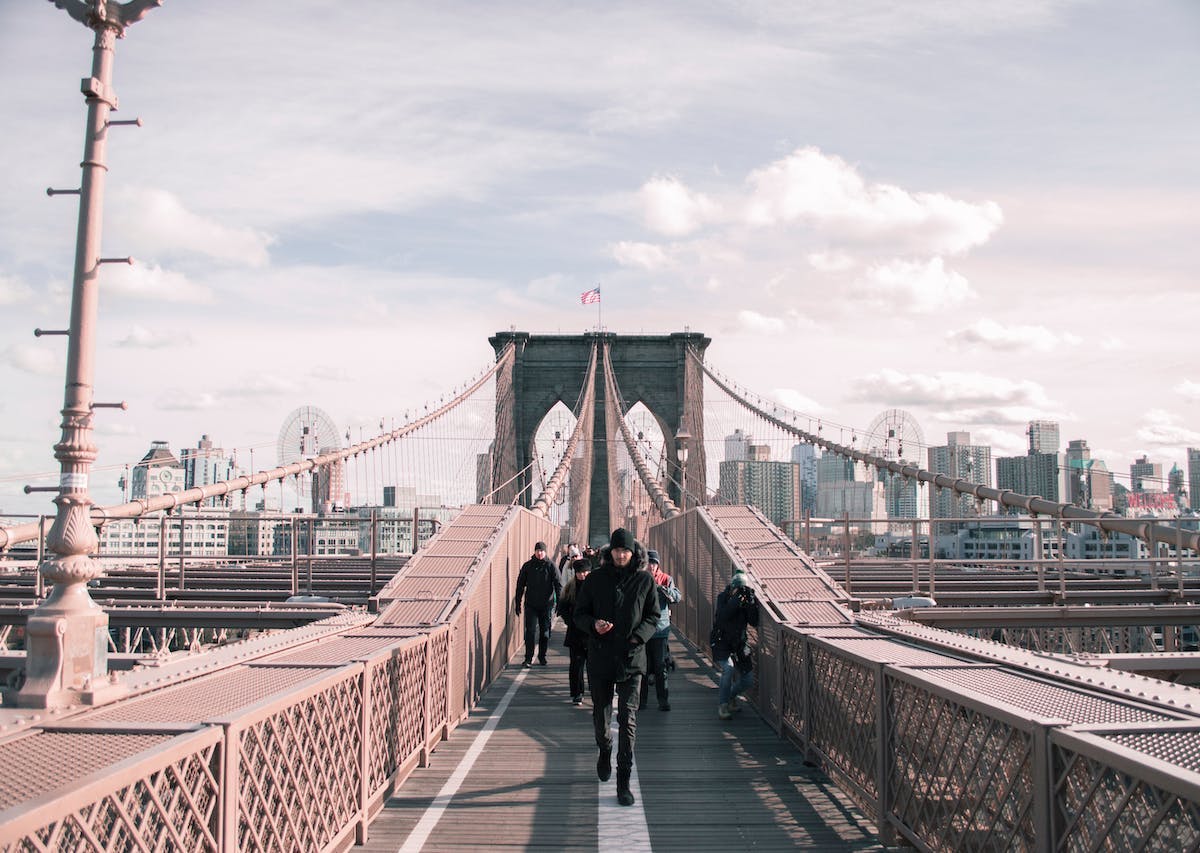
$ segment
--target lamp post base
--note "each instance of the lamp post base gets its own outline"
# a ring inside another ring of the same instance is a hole
[[[84,609],[43,607],[29,617],[26,627],[26,673],[24,685],[16,696],[17,707],[53,708],[79,704],[95,704],[100,697],[111,692],[107,669],[108,637],[108,614],[89,600],[90,607]],[[81,584],[80,592],[86,597],[86,588]]]

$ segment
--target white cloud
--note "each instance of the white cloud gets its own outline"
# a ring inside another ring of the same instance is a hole
[[[169,333],[161,331],[154,331],[140,325],[133,325],[125,335],[116,342],[116,346],[131,348],[158,349],[177,345],[194,343],[192,337],[188,334]]]
[[[164,269],[158,265],[136,263],[131,266],[120,264],[106,265],[101,272],[101,286],[105,293],[132,298],[177,303],[201,304],[212,302],[212,293],[208,288],[191,282],[184,274]]]
[[[973,372],[907,373],[887,368],[852,381],[851,399],[896,406],[953,406],[981,409],[987,407],[1023,408],[1032,411],[1044,411],[1051,406],[1042,386],[1030,380],[1015,380]],[[944,420],[954,420],[954,417],[946,416]]]
[[[310,370],[309,375],[314,378],[321,380],[344,381],[350,378],[350,373],[348,369],[344,367],[332,365],[319,365]]]
[[[747,180],[752,190],[744,212],[748,223],[763,227],[798,222],[818,227],[834,235],[849,239],[900,237],[913,242],[913,248],[936,254],[959,254],[988,241],[1004,219],[999,206],[991,201],[978,204],[957,200],[940,193],[911,193],[890,184],[868,184],[851,165],[838,157],[824,155],[818,148],[806,147],[751,173]]]
[[[773,391],[775,397],[781,404],[798,413],[809,414],[824,414],[829,408],[817,402],[810,397],[796,390],[787,388],[778,388]]]
[[[1194,382],[1190,380],[1184,380],[1176,385],[1174,391],[1178,394],[1192,400],[1200,400],[1200,383]]]
[[[164,190],[142,187],[115,192],[112,197],[113,213],[110,225],[114,234],[118,234],[129,251],[153,257],[179,252],[188,252],[223,261],[256,268],[269,264],[268,248],[273,241],[272,237],[255,229],[231,227],[215,219],[199,215],[188,210],[176,196]]]
[[[942,258],[936,257],[924,262],[898,259],[869,268],[853,285],[852,292],[888,309],[916,313],[928,313],[956,305],[974,295],[966,278],[956,272],[946,269]]]
[[[1136,435],[1139,440],[1147,445],[1156,447],[1160,449],[1169,448],[1178,452],[1184,448],[1200,446],[1200,432],[1177,424],[1175,415],[1162,409],[1151,409],[1144,413],[1142,426],[1137,430]]]
[[[22,282],[14,278],[0,274],[0,306],[17,304],[26,302],[33,296],[33,291]]]
[[[172,411],[196,411],[213,409],[219,404],[216,396],[208,392],[185,391],[180,389],[169,389],[156,400],[155,407],[161,410]]]
[[[1080,337],[1071,333],[1057,333],[1043,326],[1037,325],[1015,325],[1005,326],[993,320],[984,318],[966,328],[948,333],[946,339],[953,344],[968,345],[979,345],[1000,351],[1031,350],[1041,352],[1049,352],[1062,345],[1077,346],[1083,341]]]
[[[621,241],[612,246],[612,254],[616,261],[623,266],[639,268],[647,270],[656,270],[671,266],[675,263],[673,257],[659,245],[642,242]]]
[[[15,344],[4,349],[1,361],[18,370],[36,375],[48,376],[58,373],[62,368],[62,359],[53,348],[53,342],[40,344]]]
[[[646,226],[655,232],[670,236],[683,236],[691,233],[718,216],[720,211],[718,205],[706,196],[692,191],[675,177],[658,177],[648,181],[640,188],[639,197],[643,206],[643,216]]]
[[[780,318],[766,316],[750,310],[740,310],[737,315],[738,325],[742,330],[756,334],[775,335],[783,333],[786,327],[785,322]]]
[[[848,271],[857,265],[857,261],[847,253],[839,251],[827,251],[808,254],[806,258],[811,267],[819,271],[832,273]]]
[[[223,389],[222,394],[229,397],[261,397],[278,396],[294,394],[301,390],[300,386],[292,379],[281,376],[269,374],[258,374],[244,379],[236,385]]]

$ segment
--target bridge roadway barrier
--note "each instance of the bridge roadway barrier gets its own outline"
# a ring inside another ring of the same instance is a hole
[[[558,527],[520,508],[483,506],[467,509],[410,562],[377,602],[377,614],[348,611],[302,628],[245,641],[204,654],[139,668],[113,678],[124,698],[102,706],[51,712],[0,708],[0,851],[151,849],[210,850],[341,850],[367,838],[370,822],[390,794],[466,716],[477,697],[513,653],[522,633],[510,617],[517,572],[537,539],[557,540]]]
[[[772,524],[751,507],[700,507],[651,528],[650,545],[662,553],[684,596],[676,624],[694,644],[705,646],[715,598],[738,566],[748,572],[762,599],[761,623],[754,635],[757,682],[751,697],[767,721],[819,763],[876,822],[886,844],[900,839],[926,850],[1196,850],[1200,844],[1200,691],[1057,655],[1038,654],[913,623],[891,612],[854,612],[855,602]]]

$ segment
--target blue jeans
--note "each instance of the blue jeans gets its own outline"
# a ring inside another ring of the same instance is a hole
[[[735,667],[731,658],[727,658],[724,662],[719,687],[719,704],[728,704],[737,695],[751,688],[754,683],[754,671],[741,672]]]

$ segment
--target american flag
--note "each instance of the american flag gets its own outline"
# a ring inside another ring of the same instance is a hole
[[[600,291],[600,287],[598,286],[590,290],[581,293],[580,299],[582,304],[586,304],[599,303],[601,300]]]

